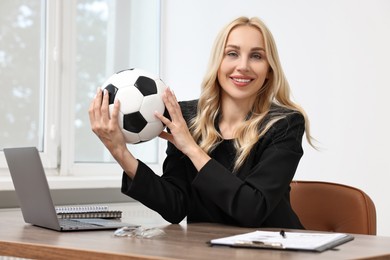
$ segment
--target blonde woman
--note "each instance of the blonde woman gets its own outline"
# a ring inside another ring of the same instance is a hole
[[[289,197],[290,185],[303,152],[302,147],[302,138],[306,129],[307,140],[311,144],[308,120],[303,110],[291,101],[289,86],[283,73],[274,41],[270,32],[261,20],[254,18],[239,17],[224,28],[216,39],[207,73],[202,84],[201,97],[197,100],[178,102],[174,94],[169,90],[164,93],[163,100],[169,112],[169,118],[157,113],[155,114],[167,127],[169,131],[161,133],[160,137],[168,140],[167,155],[163,165],[163,173],[161,177],[157,175],[147,166],[131,154],[127,148],[116,119],[120,103],[116,103],[111,120],[108,114],[108,95],[99,90],[89,110],[91,124],[92,128],[124,170],[122,181],[122,192],[156,211],[166,220],[172,223],[179,223],[187,216],[187,223],[200,222],[209,222],[248,227],[304,228],[291,207]]]

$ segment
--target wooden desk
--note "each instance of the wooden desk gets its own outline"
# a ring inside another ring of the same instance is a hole
[[[0,255],[39,259],[205,259],[222,260],[247,259],[318,259],[390,259],[390,237],[382,237],[362,235],[355,235],[355,240],[342,245],[336,250],[331,250],[320,253],[258,249],[241,249],[225,247],[210,247],[206,242],[214,238],[252,231],[254,229],[233,227],[211,224],[189,224],[171,225],[165,222],[156,214],[149,217],[124,214],[123,220],[149,227],[161,227],[167,233],[163,236],[151,239],[120,237],[114,237],[112,231],[57,232],[25,224],[19,209],[0,210]]]

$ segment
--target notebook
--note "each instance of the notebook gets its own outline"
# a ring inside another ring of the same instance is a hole
[[[82,205],[78,206],[64,206],[60,207],[56,206],[55,209],[56,209],[57,217],[61,219],[66,219],[95,218],[99,218],[110,219],[121,218],[122,214],[122,211],[116,210],[110,210],[107,205]]]
[[[95,230],[104,229],[115,229],[126,226],[137,227],[137,225],[121,222],[121,219],[91,218],[59,218],[51,196],[49,187],[38,150],[34,147],[21,147],[19,148],[5,148],[4,152],[9,169],[22,212],[23,217],[25,222],[41,227],[59,231]]]

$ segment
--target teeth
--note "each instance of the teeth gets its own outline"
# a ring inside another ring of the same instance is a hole
[[[234,78],[235,81],[242,83],[246,83],[250,82],[250,79],[244,79]]]

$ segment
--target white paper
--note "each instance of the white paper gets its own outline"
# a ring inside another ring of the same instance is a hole
[[[348,236],[347,234],[337,233],[322,233],[300,232],[285,232],[284,238],[279,232],[271,231],[255,231],[253,232],[211,240],[211,244],[234,246],[234,245],[238,246],[242,245],[243,246],[253,244],[256,248],[256,244],[261,245],[261,244],[265,247],[277,247],[285,249],[310,250],[314,250],[344,238]]]

